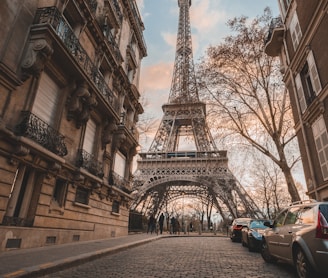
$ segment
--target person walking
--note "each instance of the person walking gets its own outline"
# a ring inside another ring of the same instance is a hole
[[[159,227],[160,233],[161,235],[163,231],[164,219],[165,218],[163,213],[161,213],[159,217],[158,224],[159,222]]]
[[[147,235],[150,231],[151,235],[155,230],[156,221],[154,216],[152,213],[149,218],[148,222]]]

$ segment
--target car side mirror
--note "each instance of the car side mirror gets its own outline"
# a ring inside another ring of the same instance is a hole
[[[262,224],[267,227],[272,228],[273,226],[270,221],[266,221]]]

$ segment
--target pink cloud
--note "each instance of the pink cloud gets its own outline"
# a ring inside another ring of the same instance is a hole
[[[162,62],[160,63],[148,66],[142,68],[142,72],[141,75],[142,77],[140,85],[140,91],[143,92],[170,89],[172,74],[173,66],[173,62],[168,62],[166,63]]]

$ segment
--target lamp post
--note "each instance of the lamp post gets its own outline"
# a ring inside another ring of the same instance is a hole
[[[185,235],[186,233],[184,218],[184,196],[185,192],[183,190],[182,195],[182,228]]]

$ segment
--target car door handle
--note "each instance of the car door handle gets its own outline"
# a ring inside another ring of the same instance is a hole
[[[292,234],[292,231],[287,232],[290,234]]]

